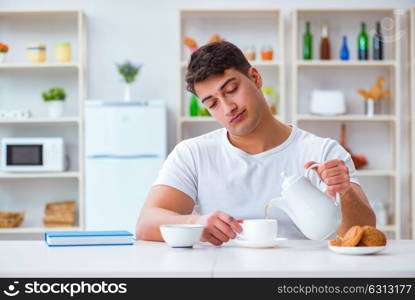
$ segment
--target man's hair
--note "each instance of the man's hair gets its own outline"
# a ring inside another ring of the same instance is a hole
[[[232,68],[237,70],[247,76],[248,76],[248,72],[251,66],[242,52],[238,47],[231,43],[226,41],[219,42],[212,42],[201,47],[192,54],[187,70],[186,76],[187,90],[196,95],[194,86],[195,84],[204,80],[211,76],[223,74],[228,69]]]

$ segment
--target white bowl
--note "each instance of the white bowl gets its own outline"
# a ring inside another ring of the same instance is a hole
[[[204,227],[203,225],[193,224],[171,224],[167,225],[160,225],[161,234],[165,242],[170,246],[174,248],[189,248],[193,247],[193,245],[199,241],[203,231]]]

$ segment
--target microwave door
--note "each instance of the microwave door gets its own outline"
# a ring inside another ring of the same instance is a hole
[[[6,166],[43,166],[43,146],[40,144],[34,144],[32,145],[6,145]]]

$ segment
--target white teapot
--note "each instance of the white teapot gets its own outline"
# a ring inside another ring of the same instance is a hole
[[[329,238],[334,234],[341,223],[341,215],[340,198],[338,193],[336,193],[336,201],[334,201],[311,183],[308,176],[311,169],[320,165],[315,163],[306,170],[305,176],[286,176],[284,172],[280,173],[283,178],[281,197],[272,199],[267,207],[277,207],[283,209],[306,237],[312,240],[321,240]]]

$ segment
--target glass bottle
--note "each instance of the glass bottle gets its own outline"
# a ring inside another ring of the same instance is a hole
[[[358,37],[358,59],[361,60],[367,60],[369,59],[368,54],[368,46],[369,48],[368,41],[368,36],[366,32],[366,25],[363,21],[361,24],[361,30]]]
[[[310,23],[308,20],[306,23],[306,30],[303,36],[303,59],[306,60],[311,60],[312,58],[312,51],[313,41],[313,37],[310,30]]]
[[[199,102],[197,97],[193,94],[192,93],[190,100],[189,106],[189,110],[190,116],[198,116],[199,114]]]
[[[341,48],[340,55],[340,59],[343,60],[349,60],[350,56],[349,55],[349,50],[347,44],[347,36],[343,36],[342,46]]]
[[[373,38],[373,59],[376,60],[383,60],[383,37],[381,31],[381,26],[380,22],[376,22],[376,32]]]
[[[320,45],[320,59],[324,60],[328,60],[331,58],[330,55],[330,44],[328,36],[328,26],[327,24],[323,24],[322,27],[322,33]]]

